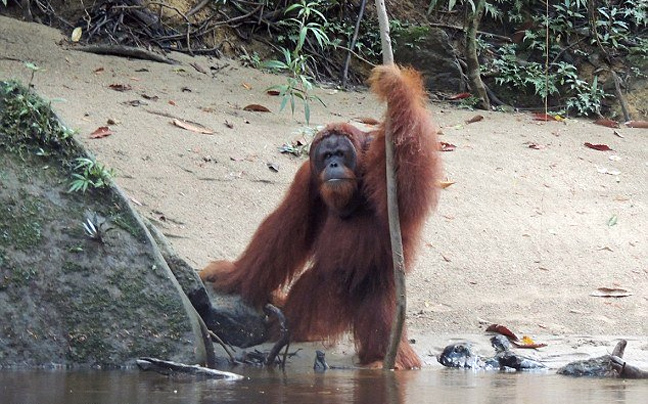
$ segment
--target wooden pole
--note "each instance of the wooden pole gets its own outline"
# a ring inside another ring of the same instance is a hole
[[[394,147],[391,137],[391,133],[388,120],[385,124],[386,161],[387,202],[391,245],[396,293],[396,304],[388,348],[383,363],[383,369],[394,369],[397,354],[404,326],[406,311],[405,267],[398,204],[398,185],[396,179],[394,163]],[[384,0],[375,0],[379,23],[383,58],[383,64],[388,65],[394,63],[394,59],[389,32],[389,23]]]

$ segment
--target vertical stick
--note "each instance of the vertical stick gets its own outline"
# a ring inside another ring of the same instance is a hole
[[[383,369],[391,369],[395,368],[396,358],[405,322],[406,308],[405,267],[398,204],[398,189],[394,165],[394,147],[391,137],[391,131],[389,127],[389,120],[385,124],[386,160],[387,200],[390,235],[396,292],[396,304],[388,348],[383,363]],[[384,0],[375,0],[379,22],[383,59],[383,65],[394,64],[393,54],[389,32],[389,23]]]
[[[366,5],[366,0],[362,0],[361,4],[352,39],[349,45],[349,50],[348,50],[343,69],[342,78],[342,86],[346,87],[347,80],[348,76],[348,72],[351,56],[352,51],[355,46],[357,39],[361,23]]]
[[[391,44],[389,23],[384,0],[375,0],[376,9],[379,22],[379,26],[381,39],[381,44],[383,56],[383,64],[389,65],[394,63],[393,53]]]

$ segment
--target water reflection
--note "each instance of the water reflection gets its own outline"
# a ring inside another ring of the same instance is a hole
[[[228,403],[301,403],[305,404],[350,403],[384,404],[389,403],[443,403],[516,404],[520,403],[549,404],[591,404],[627,402],[644,402],[648,392],[648,380],[627,381],[616,379],[576,379],[553,374],[477,372],[454,369],[433,368],[420,371],[398,372],[334,370],[319,375],[308,369],[285,372],[257,369],[246,369],[247,380],[237,382],[170,378],[154,373],[131,371],[0,371],[0,404],[105,404],[151,403],[162,404],[174,403],[193,404]]]

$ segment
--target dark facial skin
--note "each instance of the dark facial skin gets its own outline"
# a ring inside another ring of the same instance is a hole
[[[334,211],[341,217],[349,217],[361,203],[362,199],[359,190],[359,179],[356,172],[358,156],[352,142],[344,135],[330,135],[320,142],[312,155],[312,162],[317,178],[320,195],[328,207]]]
[[[324,182],[350,179],[355,179],[355,175],[352,175],[356,168],[357,154],[350,140],[346,136],[338,135],[331,135],[323,140],[318,146],[314,156],[315,160],[315,169],[320,173],[320,177]]]

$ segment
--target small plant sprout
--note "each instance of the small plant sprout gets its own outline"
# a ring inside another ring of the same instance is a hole
[[[29,62],[24,62],[25,67],[27,67],[31,72],[31,76],[28,84],[28,88],[31,88],[36,72],[40,70],[40,66],[39,68],[36,64]]]
[[[85,222],[83,222],[83,227],[86,235],[91,239],[100,243],[104,244],[104,238],[108,231],[113,230],[113,227],[109,224],[108,220],[100,215],[96,212],[87,211],[85,214]]]
[[[82,157],[75,159],[76,164],[72,176],[75,179],[71,182],[69,192],[73,192],[80,191],[84,193],[86,192],[88,188],[101,188],[110,185],[115,174],[114,169],[109,169],[100,163],[96,162],[95,158]]]

